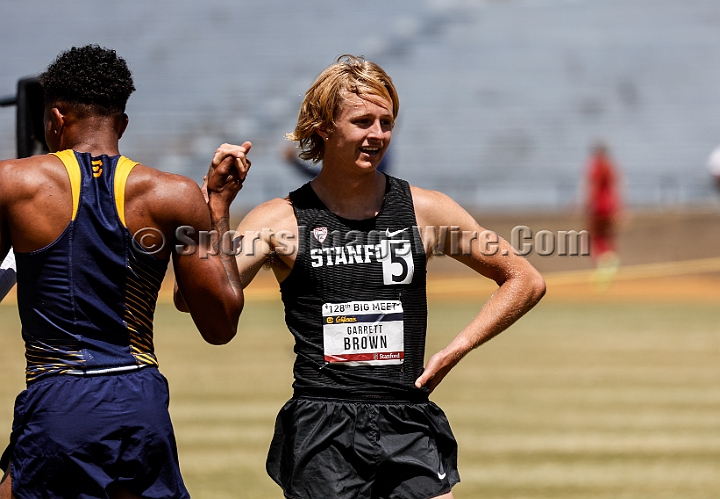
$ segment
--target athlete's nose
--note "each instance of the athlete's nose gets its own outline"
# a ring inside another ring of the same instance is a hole
[[[368,131],[368,138],[375,138],[381,141],[384,137],[384,131],[380,120],[374,120]]]
[[[370,130],[373,134],[374,135],[380,138],[386,133],[383,129],[382,122],[379,120],[375,120],[370,128]]]

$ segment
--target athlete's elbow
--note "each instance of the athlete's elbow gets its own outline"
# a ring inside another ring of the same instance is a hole
[[[546,283],[543,277],[537,270],[533,269],[533,271],[527,278],[527,287],[530,297],[530,301],[533,305],[540,301],[546,292]]]
[[[226,312],[224,320],[214,320],[212,326],[201,333],[206,342],[215,345],[223,345],[229,343],[235,336],[237,332],[240,314],[243,308],[243,304],[239,303],[231,310]]]
[[[222,345],[227,343],[233,339],[236,334],[238,328],[239,318],[244,306],[244,297],[242,293],[237,293],[231,297],[217,298],[198,303],[194,301],[190,310],[194,322],[203,339],[208,343],[214,345]]]
[[[221,337],[214,337],[205,336],[204,338],[206,342],[210,344],[215,346],[219,346],[227,344],[233,338],[225,336]]]
[[[176,287],[173,297],[173,302],[177,310],[181,312],[187,313],[191,312],[181,293]]]
[[[212,345],[224,345],[228,343],[233,339],[236,334],[237,329],[230,326],[226,326],[228,327],[218,328],[216,327],[211,330],[201,331],[202,336],[204,340],[208,343]]]
[[[535,306],[545,294],[546,290],[546,284],[544,279],[540,273],[533,267],[529,265],[526,268],[506,280],[499,283],[502,286],[507,285],[509,289],[514,289],[513,294],[519,301],[523,303],[523,307],[526,311]]]

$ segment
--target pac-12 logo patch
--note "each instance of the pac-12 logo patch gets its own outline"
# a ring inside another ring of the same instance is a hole
[[[328,228],[326,227],[317,227],[319,228],[314,228],[312,232],[313,236],[322,244],[325,240],[327,238],[328,232]]]

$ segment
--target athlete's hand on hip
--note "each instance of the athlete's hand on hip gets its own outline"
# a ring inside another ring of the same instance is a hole
[[[232,202],[241,188],[251,164],[247,154],[253,145],[247,141],[241,145],[223,144],[216,150],[208,172],[204,179],[202,189],[207,201],[210,194],[221,197],[228,204]]]
[[[444,349],[431,357],[428,362],[422,374],[415,382],[415,386],[418,388],[426,387],[431,392],[435,389],[454,366],[459,362],[461,357],[457,355],[448,354]]]

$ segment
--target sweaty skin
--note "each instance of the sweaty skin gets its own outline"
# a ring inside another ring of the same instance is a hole
[[[484,255],[479,241],[471,236],[485,231],[468,212],[447,196],[439,192],[411,187],[416,219],[422,232],[424,246],[429,259],[433,248],[438,248],[485,277],[495,281],[500,287],[485,304],[475,318],[445,348],[431,356],[422,375],[414,382],[418,388],[426,386],[431,392],[467,353],[503,331],[533,307],[545,293],[544,279],[524,258],[517,256],[510,245],[500,238],[495,256]],[[391,140],[393,118],[391,102],[381,97],[345,93],[333,130],[316,130],[325,142],[322,170],[310,184],[316,194],[330,211],[343,218],[360,220],[375,217],[383,206],[386,177],[376,170]],[[236,257],[243,287],[247,286],[264,264],[269,263],[278,281],[282,282],[292,270],[296,256],[298,235],[297,220],[288,198],[270,200],[251,211],[240,224],[237,231],[244,235],[242,252]],[[442,225],[459,227],[459,247],[471,249],[468,255],[451,253],[449,240],[438,242],[434,236]],[[294,237],[282,240],[275,235],[282,231]],[[438,497],[453,498],[451,492]]]
[[[221,254],[201,258],[198,250],[190,255],[180,255],[173,250],[178,242],[175,235],[177,227],[190,226],[198,230],[227,232],[230,204],[242,186],[250,164],[246,156],[252,145],[248,141],[240,146],[221,145],[213,158],[207,192],[208,203],[196,183],[190,179],[137,165],[128,176],[125,193],[125,221],[131,234],[150,231],[165,243],[155,256],[166,261],[172,258],[178,285],[195,323],[204,339],[213,344],[228,343],[236,333],[238,320],[244,303],[239,274],[233,257]],[[72,211],[71,187],[67,172],[60,159],[51,154],[23,159],[0,161],[0,261],[6,255],[11,246],[19,253],[41,249],[56,240],[71,221]],[[72,150],[90,153],[94,156],[119,154],[118,143],[128,123],[127,116],[118,117],[77,115],[59,102],[47,106],[45,111],[46,139],[51,151]],[[8,472],[0,485],[0,499],[11,499],[11,478]],[[122,487],[116,487],[109,492],[112,499],[137,498]]]
[[[472,234],[480,234],[485,230],[461,206],[442,193],[412,186],[411,189],[418,226],[424,229],[434,227],[437,235],[441,226],[457,226],[460,247],[471,247],[470,255],[449,252],[449,240],[440,243],[443,251],[482,275],[495,281],[499,287],[477,315],[448,346],[430,358],[423,373],[416,381],[416,387],[427,386],[432,392],[455,365],[469,352],[503,331],[534,306],[545,293],[543,277],[503,239],[499,238],[497,252],[492,257],[482,253],[480,240],[472,238]],[[331,132],[318,131],[326,142],[323,168],[311,184],[315,192],[330,211],[344,218],[360,220],[376,216],[382,207],[385,189],[385,176],[375,170],[390,142],[392,131],[392,104],[381,97],[347,94],[336,121],[336,129]],[[292,270],[296,255],[296,245],[282,245],[274,235],[283,230],[298,238],[297,222],[289,199],[273,199],[252,210],[238,226],[238,234],[259,234],[259,241],[255,242],[252,237],[243,237],[243,250],[237,257],[242,285],[247,286],[267,260],[271,249],[276,256],[269,261],[278,282],[282,282]],[[428,259],[437,243],[431,230],[422,230],[423,242]],[[248,251],[250,244],[256,244],[255,251]]]
[[[164,260],[172,258],[178,283],[196,324],[205,339],[212,344],[227,343],[235,335],[239,315],[243,305],[243,297],[235,267],[223,265],[222,254],[202,259],[197,251],[192,255],[180,255],[173,250],[177,243],[175,233],[178,227],[188,225],[199,231],[213,229],[227,231],[229,205],[239,190],[247,172],[246,154],[252,145],[248,142],[240,146],[225,147],[213,157],[213,165],[221,167],[215,169],[209,207],[195,181],[138,164],[128,177],[125,194],[125,218],[128,229],[133,234],[147,228],[158,231],[165,243],[155,256]],[[0,256],[4,256],[12,245],[16,252],[30,252],[47,246],[61,234],[70,221],[72,213],[70,182],[62,162],[56,156],[44,155],[0,162]],[[92,117],[81,120],[55,106],[47,110],[47,139],[52,151],[71,149],[97,156],[102,154],[119,155],[117,143],[127,124],[127,117],[123,121],[104,117]]]

